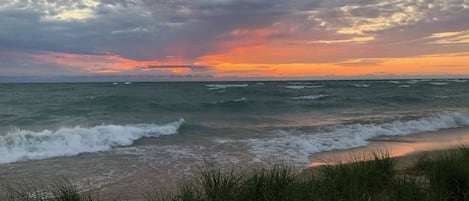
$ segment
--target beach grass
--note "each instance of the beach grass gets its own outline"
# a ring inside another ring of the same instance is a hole
[[[32,186],[25,182],[19,183],[12,185],[3,185],[0,189],[0,200],[3,201],[98,201],[99,199],[96,193],[91,192],[93,191],[80,192],[77,187],[76,187],[67,181],[56,181],[51,185],[41,186],[42,188],[36,186]]]
[[[356,157],[349,163],[322,166],[313,168],[299,169],[285,164],[268,167],[234,167],[228,168],[210,163],[200,166],[198,173],[193,177],[180,183],[178,188],[168,191],[155,191],[144,196],[146,201],[303,201],[368,201],[372,200],[387,201],[458,201],[469,200],[469,148],[461,147],[457,149],[449,150],[430,155],[421,155],[413,164],[403,168],[397,168],[396,164],[399,159],[393,158],[385,152],[379,152],[374,154]],[[14,187],[2,188],[0,200],[11,201],[95,201],[100,199],[89,192],[82,192],[69,183],[56,183],[44,191],[29,187]]]
[[[460,147],[462,148],[447,151],[439,154],[438,156],[434,157],[425,156],[420,158],[418,162],[414,165],[413,170],[417,171],[424,175],[429,184],[429,190],[444,195],[450,200],[469,200],[469,147]]]

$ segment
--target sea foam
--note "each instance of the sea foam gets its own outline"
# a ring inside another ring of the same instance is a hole
[[[409,85],[400,85],[397,87],[402,88],[409,88],[411,86]]]
[[[467,79],[451,79],[453,80],[448,80],[454,82],[464,83],[468,81]]]
[[[360,88],[367,88],[371,86],[368,84],[351,84],[352,86]]]
[[[26,130],[22,130],[18,129],[8,133],[4,136],[0,136],[0,163],[8,163],[25,160],[42,159],[61,156],[72,156],[84,153],[95,152],[109,150],[117,146],[126,146],[130,145],[135,141],[144,137],[156,137],[166,135],[176,134],[180,126],[184,123],[184,118],[177,121],[163,125],[151,124],[119,125],[103,125],[87,128],[78,126],[73,128],[61,128],[57,130],[45,130],[37,132]]]
[[[430,82],[430,84],[435,85],[441,85],[439,86],[443,85],[447,85],[449,83],[445,82]]]
[[[323,98],[329,96],[327,95],[310,95],[306,96],[293,97],[290,99],[299,100],[315,100]]]
[[[231,88],[242,88],[250,86],[247,84],[228,84],[224,85],[220,84],[211,84],[209,85],[205,85],[206,87],[210,87],[207,89],[212,90],[222,89]]]
[[[285,88],[290,89],[295,89],[299,90],[297,89],[313,88],[320,88],[324,86],[320,85],[288,85],[290,86],[285,86]]]
[[[407,135],[422,132],[433,131],[450,128],[469,126],[469,114],[453,112],[446,112],[414,120],[404,121],[399,120],[381,124],[356,124],[331,126],[325,127],[316,131],[307,132],[294,129],[286,130],[276,130],[277,137],[266,139],[252,139],[248,142],[252,153],[259,159],[268,158],[273,158],[272,153],[282,153],[282,158],[307,163],[311,154],[325,151],[349,149],[368,145],[369,139],[381,136],[392,136]]]

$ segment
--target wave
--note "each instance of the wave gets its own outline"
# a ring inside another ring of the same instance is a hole
[[[420,80],[410,80],[406,81],[408,84],[416,84],[420,82]]]
[[[288,85],[290,86],[285,86],[285,88],[290,89],[298,89],[313,88],[320,88],[324,86],[320,85]]]
[[[242,102],[247,100],[247,99],[243,97],[244,98],[241,98],[233,100],[231,101],[238,102]]]
[[[218,84],[211,84],[209,85],[205,85],[206,87],[210,87],[207,89],[212,90],[222,89],[231,88],[242,88],[250,86],[247,84],[228,84],[224,85]]]
[[[232,103],[239,102],[243,102],[247,101],[247,98],[243,97],[241,98],[229,100],[223,100],[211,102],[209,104],[215,105],[219,104]]]
[[[409,88],[411,86],[409,85],[400,85],[397,87],[402,88]]]
[[[82,153],[88,153],[109,150],[114,147],[131,145],[135,141],[144,137],[156,137],[166,135],[176,134],[181,125],[185,122],[183,118],[178,121],[163,125],[151,124],[119,125],[103,125],[87,128],[78,126],[73,128],[61,128],[55,131],[49,130],[45,130],[38,132],[18,129],[8,133],[4,136],[0,136],[0,163],[8,163],[27,160],[42,159],[61,156],[73,156]]]
[[[288,82],[288,84],[295,85],[310,85],[314,83],[309,82]]]
[[[399,81],[391,80],[386,82],[389,82],[387,83],[398,84],[402,82]]]
[[[461,83],[465,83],[465,82],[469,81],[469,80],[463,79],[451,79],[453,80],[449,80],[449,81]]]
[[[441,85],[439,86],[443,85],[447,85],[449,83],[445,82],[430,82],[430,84],[435,85]]]
[[[368,84],[351,84],[352,86],[360,88],[367,88],[371,86]]]
[[[251,148],[251,152],[255,154],[257,158],[272,157],[271,153],[282,153],[286,156],[305,163],[309,162],[309,156],[314,153],[326,151],[349,149],[368,145],[369,139],[381,136],[392,136],[407,135],[422,132],[434,131],[443,129],[469,126],[469,114],[454,112],[446,112],[414,120],[402,121],[400,120],[387,123],[377,124],[355,124],[325,127],[313,132],[307,132],[295,130],[277,130],[277,137],[268,139],[251,139],[248,143]]]
[[[307,96],[292,97],[291,99],[298,100],[315,100],[329,96],[327,95],[309,95]]]

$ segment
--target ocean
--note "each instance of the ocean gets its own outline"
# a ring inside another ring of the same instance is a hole
[[[28,84],[0,84],[0,178],[11,180],[18,178],[54,178],[58,175],[69,177],[76,183],[96,187],[119,184],[119,188],[154,181],[165,182],[191,174],[197,165],[206,161],[235,165],[287,162],[306,167],[314,154],[334,150],[344,150],[367,146],[370,139],[383,136],[400,136],[432,131],[469,126],[469,79],[445,79],[441,80],[371,80],[325,81],[213,82],[136,83],[50,83]]]

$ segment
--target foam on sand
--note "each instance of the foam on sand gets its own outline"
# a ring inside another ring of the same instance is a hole
[[[335,150],[342,150],[365,146],[369,143],[367,140],[381,136],[398,136],[430,131],[435,131],[443,129],[469,126],[469,114],[454,112],[445,112],[431,116],[413,120],[403,121],[399,120],[380,124],[356,124],[329,126],[316,131],[307,132],[294,129],[288,130],[276,130],[277,137],[266,139],[252,139],[248,142],[252,152],[258,159],[273,158],[272,153],[282,153],[283,157],[306,163],[309,163],[309,156],[314,153]]]
[[[61,128],[57,130],[45,130],[37,132],[26,130],[22,130],[18,129],[8,133],[4,136],[0,136],[0,163],[8,163],[25,160],[42,159],[61,156],[73,156],[81,153],[85,153],[103,151],[112,149],[113,147],[130,145],[135,141],[144,137],[156,137],[166,135],[176,134],[180,126],[184,123],[184,118],[174,122],[162,125],[152,124],[118,125],[102,125],[88,128],[79,126],[72,128]]]

